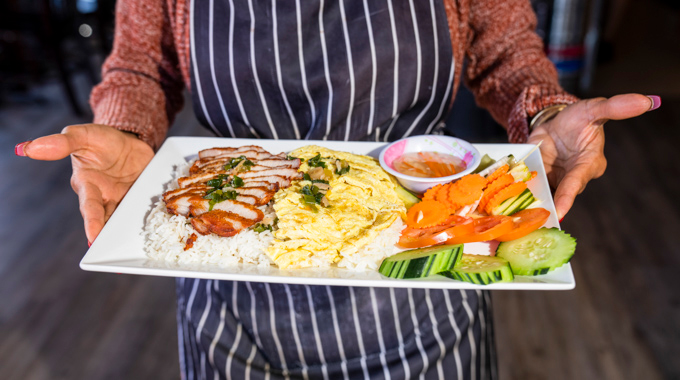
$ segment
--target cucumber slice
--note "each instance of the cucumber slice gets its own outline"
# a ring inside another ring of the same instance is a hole
[[[520,194],[514,197],[509,198],[501,203],[501,204],[491,211],[492,215],[504,215],[508,216],[525,209],[535,202],[535,198],[529,189],[526,189]]]
[[[452,270],[439,273],[442,275],[454,279],[481,285],[486,285],[498,282],[510,282],[515,278],[509,264],[506,260],[501,258],[481,255],[467,254],[463,254],[461,260],[456,264]]]
[[[515,275],[538,275],[545,274],[559,267],[568,262],[574,255],[576,244],[576,240],[568,234],[556,228],[541,228],[521,238],[506,242],[500,243],[497,249],[497,256],[508,261]]]
[[[399,197],[404,203],[406,208],[408,209],[414,205],[420,202],[420,199],[410,192],[401,186],[397,185],[396,192]]]
[[[401,252],[384,260],[379,268],[379,272],[384,275],[391,278],[401,278],[405,279],[426,277],[444,271],[452,269],[462,256],[462,251],[463,244],[457,245],[447,245],[430,247],[411,250]]]
[[[477,167],[473,172],[473,174],[479,173],[480,172],[495,163],[497,161],[486,154],[481,158],[479,165]]]
[[[532,178],[532,175],[528,168],[524,162],[521,162],[510,169],[508,173],[512,175],[516,182],[517,181],[522,181],[526,182]]]

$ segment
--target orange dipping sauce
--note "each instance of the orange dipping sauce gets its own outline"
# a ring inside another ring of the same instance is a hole
[[[423,178],[432,178],[443,177],[453,175],[465,170],[468,166],[463,160],[453,155],[437,152],[430,151],[426,152],[413,152],[404,154],[393,161],[392,165],[395,170],[403,174]]]

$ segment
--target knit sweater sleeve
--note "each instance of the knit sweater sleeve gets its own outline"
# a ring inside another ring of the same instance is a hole
[[[116,7],[116,20],[113,50],[102,67],[102,82],[93,89],[90,98],[90,103],[94,113],[94,123],[108,125],[124,131],[135,133],[155,150],[159,148],[175,115],[181,108],[183,104],[182,90],[184,86],[172,35],[168,5],[164,0],[119,0]]]
[[[510,142],[526,142],[529,134],[528,119],[547,106],[558,104],[570,104],[576,102],[577,98],[565,92],[559,85],[556,69],[544,54],[542,41],[535,32],[536,18],[528,0],[472,0],[470,4],[469,22],[470,26],[469,47],[467,51],[468,65],[465,75],[466,84],[472,90],[479,105],[488,109],[494,118],[507,128]]]

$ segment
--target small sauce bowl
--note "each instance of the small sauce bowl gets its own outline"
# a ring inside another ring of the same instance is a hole
[[[474,171],[480,163],[481,156],[478,150],[468,142],[458,138],[446,136],[434,135],[419,135],[405,138],[394,142],[385,147],[381,152],[379,156],[379,161],[383,169],[395,177],[403,187],[415,193],[422,194],[428,189],[438,184],[448,183]],[[442,177],[424,178],[403,174],[394,169],[393,165],[393,161],[402,155],[410,152],[436,152],[446,154],[450,154],[463,160],[467,166],[465,170],[453,175]]]

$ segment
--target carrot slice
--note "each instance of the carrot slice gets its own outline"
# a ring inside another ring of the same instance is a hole
[[[514,177],[510,174],[503,174],[495,180],[489,184],[485,190],[484,189],[484,194],[479,204],[479,209],[484,210],[487,203],[502,189],[510,185],[514,182]]]
[[[504,175],[504,174],[508,173],[509,169],[509,165],[505,164],[497,169],[491,174],[486,177],[486,182],[487,186],[497,179]]]
[[[436,193],[445,185],[441,184],[437,184],[437,185],[427,190],[424,194],[422,199],[423,201],[428,200],[435,200]]]
[[[463,206],[474,203],[479,199],[482,194],[483,189],[486,183],[486,180],[478,174],[471,174],[463,177],[451,185],[448,194],[448,200],[452,209],[457,209]]]
[[[522,182],[516,182],[502,189],[496,193],[486,205],[484,209],[487,214],[491,214],[491,211],[507,199],[520,194],[524,191],[527,187],[526,183]]]
[[[435,200],[436,200],[443,203],[448,205],[449,201],[448,200],[448,194],[449,190],[452,185],[451,183],[443,185],[440,189],[439,189],[435,195]]]
[[[451,213],[447,205],[437,201],[429,201],[421,201],[410,208],[407,213],[406,223],[409,227],[416,228],[426,228],[438,225],[444,223],[450,215]]]

